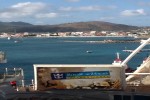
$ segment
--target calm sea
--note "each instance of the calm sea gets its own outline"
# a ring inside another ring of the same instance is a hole
[[[13,42],[17,39],[14,39],[8,40],[5,38],[0,39],[0,50],[6,52],[8,62],[5,64],[0,64],[1,69],[2,68],[9,67],[9,68],[20,67],[24,69],[25,76],[25,80],[29,80],[33,79],[33,64],[111,64],[116,57],[116,53],[118,52],[120,53],[120,57],[123,61],[129,54],[130,53],[126,53],[122,51],[122,50],[126,48],[129,49],[134,49],[136,48],[141,44],[137,43],[111,43],[105,44],[94,42],[88,42],[91,41],[97,41],[107,39],[115,39],[113,40],[119,39],[123,39],[127,40],[132,38],[116,38],[92,37],[64,37],[58,38],[22,38],[18,40],[21,42],[15,43]],[[147,53],[139,53],[141,54],[137,54],[133,59],[132,58],[128,64],[129,67],[135,68],[140,65],[140,64],[144,58],[149,54]],[[88,50],[93,52],[91,53],[87,53]]]

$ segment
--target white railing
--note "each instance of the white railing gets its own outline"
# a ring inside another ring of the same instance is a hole
[[[24,75],[23,70],[22,68],[12,68],[14,69],[8,68],[10,69],[6,68],[5,67],[5,71],[1,73],[1,76],[0,83],[14,81],[15,80],[16,81],[24,79]]]

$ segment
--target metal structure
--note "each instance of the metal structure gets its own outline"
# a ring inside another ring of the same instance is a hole
[[[132,52],[121,64],[122,66],[126,65],[131,58],[135,55],[145,46],[150,42],[150,38],[148,38],[148,39],[144,41],[141,45]]]

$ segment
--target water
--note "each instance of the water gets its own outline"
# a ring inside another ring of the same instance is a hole
[[[125,47],[128,49],[134,49],[136,48],[141,44],[137,43],[113,43],[107,44],[95,43],[85,42],[88,41],[94,41],[103,40],[107,38],[97,37],[88,37],[90,38],[81,37],[75,38],[77,37],[73,37],[67,38],[69,37],[61,38],[63,37],[60,38],[21,38],[18,43],[14,43],[14,39],[8,40],[6,38],[2,39],[0,39],[0,50],[5,51],[7,55],[7,57],[8,63],[0,65],[1,68],[10,67],[8,68],[20,67],[24,69],[25,76],[25,80],[30,80],[34,78],[33,73],[33,64],[111,64],[116,57],[116,52],[120,52],[120,57],[123,61],[129,54],[122,51]],[[149,53],[141,53],[137,55],[128,63],[129,67],[136,68],[138,66],[147,55]],[[130,39],[128,38],[108,38],[111,39]],[[92,51],[92,53],[88,53],[86,52],[87,50]]]

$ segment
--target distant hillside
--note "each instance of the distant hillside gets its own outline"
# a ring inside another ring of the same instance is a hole
[[[134,29],[136,29],[139,27],[126,25],[121,24],[117,24],[106,22],[96,21],[93,21],[89,22],[84,22],[68,23],[56,25],[33,25],[28,23],[22,22],[0,22],[0,32],[14,32],[15,29],[18,32],[64,32],[81,31],[93,31],[91,30],[98,31],[119,31],[121,30],[126,31]]]
[[[33,25],[28,23],[22,22],[0,22],[0,26],[1,25],[14,26],[24,26]]]
[[[104,30],[108,31],[121,30],[125,30],[123,31],[128,30],[136,29],[139,27],[126,25],[120,24],[116,24],[107,22],[97,21],[93,21],[91,22],[82,22],[72,23],[57,25],[60,27],[62,27],[67,28],[65,27],[69,28],[67,27],[74,29],[72,28],[79,30],[79,31],[90,30],[95,30],[100,31]]]
[[[22,22],[0,22],[0,32],[14,32],[16,30],[24,27],[24,28],[32,26],[33,25],[28,23]]]

